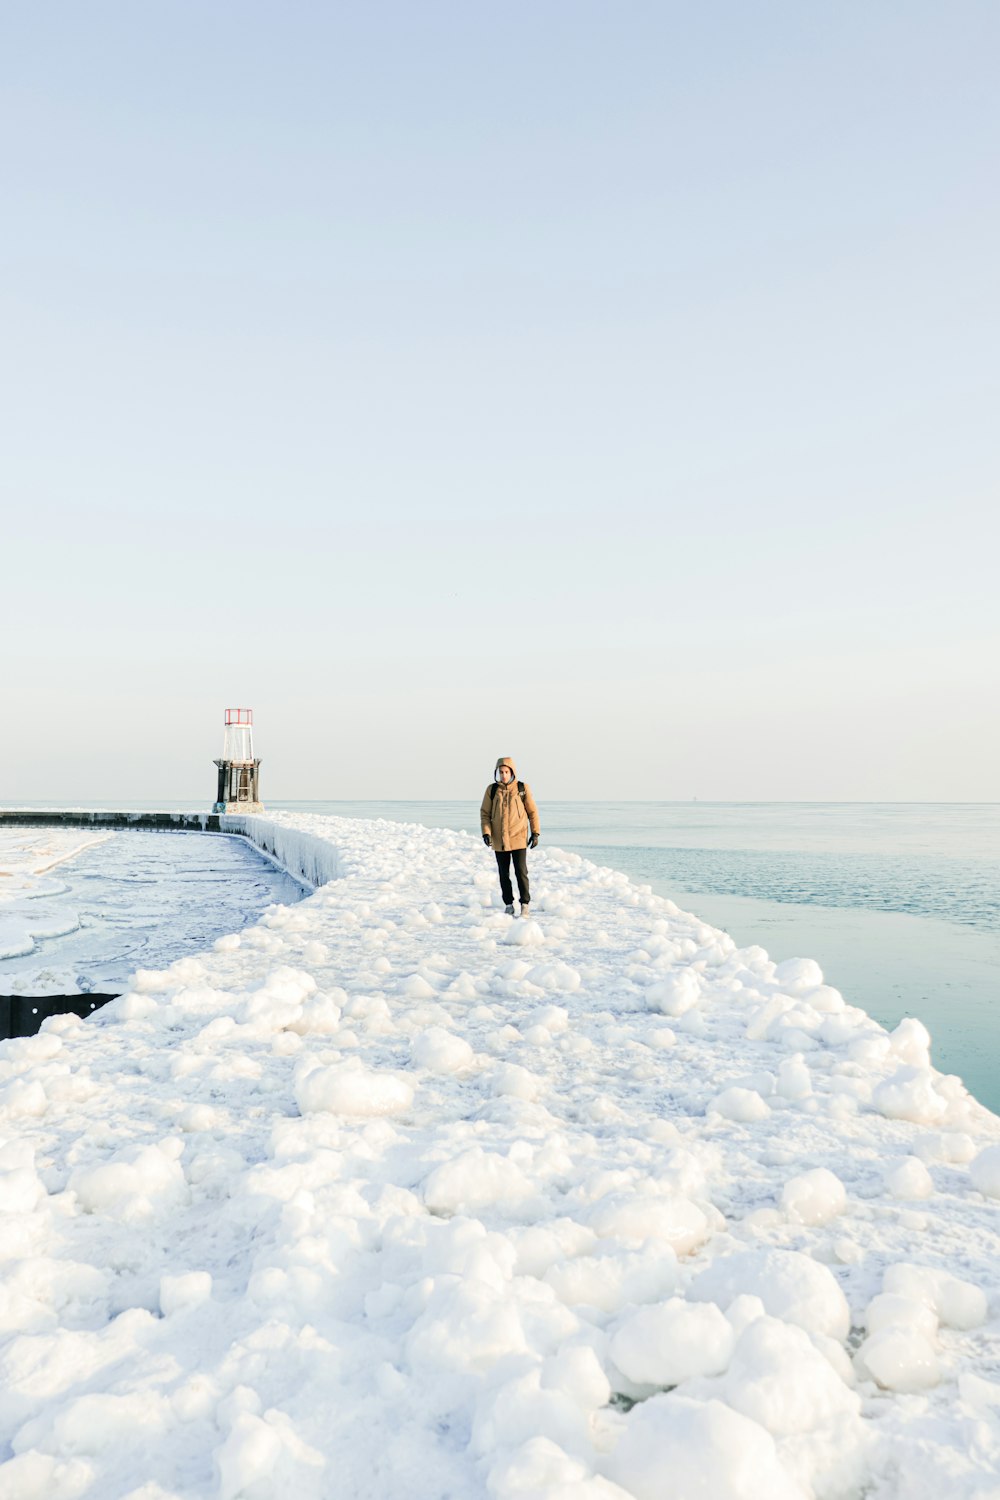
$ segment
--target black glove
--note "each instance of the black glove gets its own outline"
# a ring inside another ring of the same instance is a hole
[[[529,845],[530,848],[534,848],[538,845],[540,836],[538,833],[532,833],[530,838]]]
[[[491,838],[489,834],[483,834],[483,839],[484,843],[487,847],[491,847]]]

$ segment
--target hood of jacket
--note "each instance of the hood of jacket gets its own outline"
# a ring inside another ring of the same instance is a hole
[[[492,848],[496,851],[524,849],[527,845],[529,831],[536,835],[539,831],[538,811],[529,787],[517,781],[515,763],[511,757],[500,757],[496,764],[493,782],[487,786],[480,809],[482,833],[490,838]],[[512,779],[505,784],[499,780],[500,770],[505,767],[510,769]]]

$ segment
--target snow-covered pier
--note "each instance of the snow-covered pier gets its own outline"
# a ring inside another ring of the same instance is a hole
[[[776,964],[616,873],[553,849],[533,857],[534,919],[510,920],[497,905],[495,864],[477,838],[389,823],[276,814],[220,820],[318,889],[162,972],[139,971],[131,990],[85,1023],[69,1015],[0,1048],[0,1493],[5,1499],[258,1500],[443,1500],[811,1500],[985,1500],[1000,1493],[1000,1122],[930,1064],[927,1032],[909,1020],[890,1035],[828,985],[809,959]]]

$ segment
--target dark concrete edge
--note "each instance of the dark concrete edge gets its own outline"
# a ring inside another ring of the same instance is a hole
[[[220,814],[184,812],[140,812],[35,809],[0,809],[0,826],[28,826],[47,827],[56,826],[90,828],[151,828],[168,831],[195,831],[221,833],[226,831],[220,826]]]
[[[0,1041],[35,1035],[45,1020],[60,1014],[75,1014],[84,1020],[111,1000],[118,998],[117,994],[92,992],[61,995],[32,996],[19,994],[11,995],[0,995]]]

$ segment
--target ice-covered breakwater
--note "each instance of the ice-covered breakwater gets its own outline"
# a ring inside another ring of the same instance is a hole
[[[140,972],[133,990],[85,1024],[65,1016],[34,1038],[0,1045],[0,1328],[0,1492],[13,1500],[136,1497],[435,1497],[570,1500],[712,1496],[713,1500],[984,1499],[1000,1485],[999,1121],[930,1067],[925,1032],[911,1021],[889,1035],[830,988],[807,959],[777,966],[616,874],[552,849],[534,856],[535,919],[513,922],[498,909],[493,858],[469,836],[382,823],[276,815],[286,851],[306,836],[335,848],[338,880],[162,972]]]
[[[219,817],[221,832],[242,836],[291,874],[316,888],[341,877],[342,867],[338,849],[330,840],[268,817],[227,814]]]

